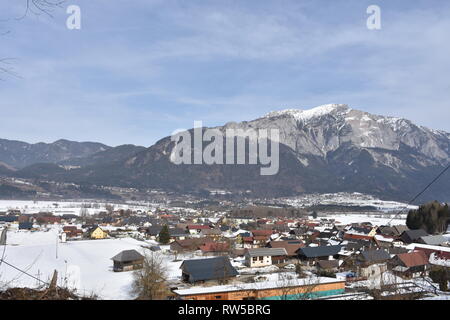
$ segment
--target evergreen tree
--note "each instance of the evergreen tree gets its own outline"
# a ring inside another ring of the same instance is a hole
[[[170,241],[170,236],[169,229],[167,225],[164,225],[159,234],[159,242],[162,244],[168,244]]]
[[[436,201],[422,205],[418,209],[409,211],[407,218],[406,223],[409,228],[413,230],[419,229],[423,229],[430,234],[443,233],[446,231],[450,221],[450,210],[447,204],[443,205]]]

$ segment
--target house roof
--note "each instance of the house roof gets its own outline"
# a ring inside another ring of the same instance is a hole
[[[338,254],[341,250],[342,246],[340,245],[336,245],[332,246],[325,246],[311,247],[307,247],[301,248],[297,251],[299,255],[306,256],[304,257],[311,258],[328,256],[332,256]]]
[[[173,245],[178,245],[184,248],[189,249],[196,249],[205,244],[205,243],[212,242],[213,240],[209,238],[205,237],[201,238],[198,238],[181,240],[177,240],[171,243],[171,247]]]
[[[190,282],[212,280],[221,279],[231,277],[238,275],[238,273],[234,267],[231,265],[228,255],[219,257],[204,259],[184,260],[180,267],[182,271],[190,276],[189,279]]]
[[[204,252],[225,252],[229,250],[229,244],[225,242],[208,242],[201,246],[200,245],[200,250]]]
[[[190,229],[196,230],[205,229],[210,229],[210,227],[206,225],[188,225],[187,228]]]
[[[143,257],[140,253],[133,249],[134,250],[125,250],[121,252],[112,258],[110,258],[114,261],[119,262],[123,262],[140,260],[144,259],[144,255]]]
[[[197,287],[193,287],[186,289],[173,290],[177,295],[182,296],[200,294],[206,294],[226,292],[231,292],[249,290],[255,290],[280,289],[280,281],[263,281],[265,282],[251,283],[245,283],[237,285],[235,284],[218,286],[204,287],[205,286]],[[312,286],[322,284],[341,283],[346,281],[344,280],[339,280],[335,278],[321,277],[314,278],[294,279],[283,285],[284,288],[292,287],[307,286]]]
[[[424,236],[420,237],[420,242],[421,242],[428,245],[440,245],[448,241],[444,236],[440,235],[432,235],[428,236]]]
[[[388,252],[383,249],[378,250],[374,249],[370,249],[372,250],[366,250],[361,252],[361,258],[366,262],[378,262],[385,261],[390,259],[390,256]]]
[[[285,248],[255,248],[251,249],[247,249],[246,255],[248,255],[251,257],[270,256],[286,256],[287,252]]]
[[[417,251],[413,252],[400,254],[396,256],[402,261],[405,266],[409,268],[410,267],[427,265],[428,263],[428,259],[426,254],[422,251]]]
[[[302,241],[298,240],[287,240],[285,241],[271,241],[268,245],[272,248],[283,248],[287,251],[287,255],[292,256],[296,255],[296,251],[300,248],[305,247],[304,243]]]
[[[317,262],[319,267],[323,269],[329,269],[338,268],[339,266],[339,261],[337,260],[321,260]]]
[[[218,229],[202,229],[201,233],[204,235],[220,235],[223,233]]]
[[[94,225],[94,226],[88,229],[87,233],[90,234],[96,230],[99,229],[104,232],[104,230],[97,225]]]
[[[420,238],[421,237],[428,236],[428,233],[422,229],[418,229],[416,230],[412,230],[404,231],[401,236],[402,240],[407,242],[412,241],[414,241]]]
[[[31,222],[21,222],[23,223],[19,223],[19,229],[32,229],[33,225]]]
[[[271,230],[251,230],[251,232],[254,237],[257,236],[269,236],[274,232]]]

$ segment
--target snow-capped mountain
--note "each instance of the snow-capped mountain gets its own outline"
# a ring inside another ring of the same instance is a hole
[[[325,158],[330,152],[334,152],[344,145],[348,145],[367,150],[376,162],[396,169],[406,164],[399,158],[389,156],[384,152],[379,152],[378,148],[387,151],[399,151],[403,145],[418,152],[423,158],[417,159],[423,166],[448,164],[450,157],[449,140],[450,134],[415,125],[409,120],[398,118],[378,116],[350,108],[343,104],[330,104],[307,110],[292,109],[272,112],[261,118],[248,122],[228,125],[224,127],[247,129],[252,128],[278,128],[280,132],[280,141],[300,155],[312,155]]]
[[[232,122],[216,128],[224,132],[228,129],[279,129],[280,150],[279,173],[272,176],[260,176],[260,165],[177,165],[169,161],[175,145],[168,136],[154,145],[123,160],[105,165],[87,166],[62,172],[48,172],[41,168],[43,177],[72,182],[133,187],[161,188],[182,192],[200,192],[213,189],[228,190],[235,194],[240,192],[258,197],[292,196],[305,193],[357,192],[374,195],[387,200],[409,200],[450,163],[450,134],[415,125],[410,120],[374,115],[339,104],[330,104],[307,110],[292,109],[272,112],[258,119],[236,123]],[[444,176],[423,195],[423,200],[450,200],[450,178]],[[21,177],[26,177],[30,170],[20,170]]]

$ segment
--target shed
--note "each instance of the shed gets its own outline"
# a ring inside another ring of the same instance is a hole
[[[133,249],[134,250],[125,250],[121,252],[112,258],[114,264],[113,269],[115,272],[128,271],[139,269],[143,267],[144,257],[140,253]]]

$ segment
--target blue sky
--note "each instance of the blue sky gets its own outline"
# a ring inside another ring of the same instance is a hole
[[[329,103],[345,103],[354,108],[377,114],[403,117],[425,126],[450,132],[450,2],[439,0],[412,1],[350,0],[200,0],[67,0],[63,7],[53,12],[54,17],[29,15],[21,20],[14,19],[23,15],[25,0],[0,2],[0,57],[10,58],[18,78],[2,75],[0,85],[0,138],[23,140],[29,142],[51,142],[61,138],[82,141],[99,141],[113,146],[128,143],[149,146],[180,128],[191,128],[195,119],[207,126],[220,125],[230,121],[252,120],[271,111],[292,108],[306,109]],[[73,3],[81,7],[81,30],[67,30],[65,7]],[[374,31],[366,29],[367,7],[373,3],[381,7],[382,29]]]

